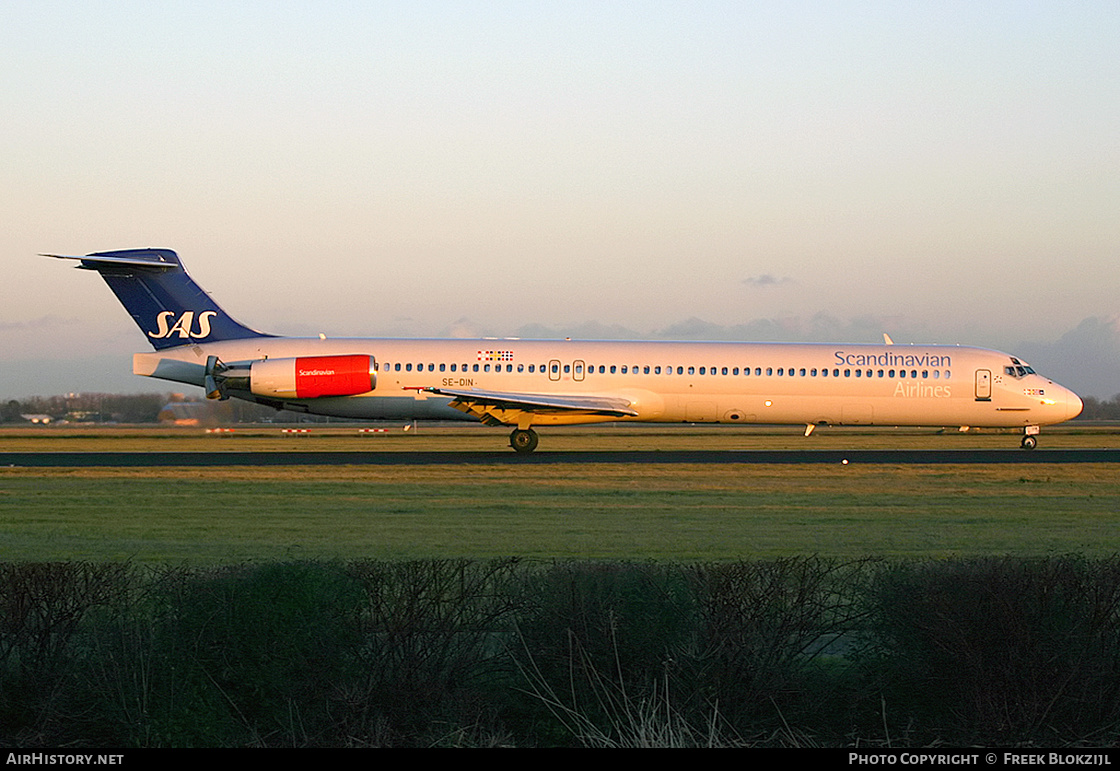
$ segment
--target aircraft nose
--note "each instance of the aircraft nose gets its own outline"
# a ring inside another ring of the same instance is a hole
[[[1066,399],[1067,413],[1066,420],[1070,420],[1078,416],[1083,411],[1083,400],[1076,394],[1067,388],[1066,392],[1067,396]]]

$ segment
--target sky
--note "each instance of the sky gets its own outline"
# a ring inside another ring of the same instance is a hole
[[[147,349],[143,336],[96,275],[38,256],[151,246],[176,249],[193,277],[240,321],[277,334],[348,336],[557,336],[870,342],[961,343],[1011,351],[1082,394],[1109,397],[1120,389],[1120,4],[1114,2],[561,2],[83,2],[7,3],[0,17],[0,143],[0,261],[0,398],[100,390],[131,392],[170,390],[169,384],[131,376],[131,353]]]

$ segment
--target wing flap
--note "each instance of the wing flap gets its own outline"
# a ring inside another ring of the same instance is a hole
[[[597,415],[613,417],[636,417],[639,413],[631,408],[631,402],[625,398],[580,394],[541,394],[494,391],[479,389],[463,389],[426,387],[419,390],[435,394],[453,397],[451,406],[465,412],[497,417],[502,413],[520,412],[541,415]]]

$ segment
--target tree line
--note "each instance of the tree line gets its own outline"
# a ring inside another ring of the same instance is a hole
[[[25,424],[31,422],[31,416],[48,416],[52,422],[64,421],[90,423],[156,423],[173,418],[168,412],[170,405],[187,405],[195,410],[200,422],[217,424],[259,422],[273,420],[296,422],[307,417],[284,411],[279,413],[273,408],[239,400],[212,402],[185,398],[182,394],[166,393],[116,394],[106,393],[75,393],[64,395],[27,397],[19,400],[11,399],[0,406],[0,424]]]
[[[1084,408],[1077,420],[1120,420],[1120,394],[1116,394],[1109,399],[1101,399],[1089,396],[1083,398]]]

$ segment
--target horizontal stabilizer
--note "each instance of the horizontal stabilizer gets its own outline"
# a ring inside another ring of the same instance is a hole
[[[90,269],[110,268],[114,266],[148,268],[162,270],[181,268],[181,264],[175,252],[163,249],[145,249],[143,250],[127,250],[105,253],[97,253],[81,256],[50,254],[44,254],[40,256],[81,261],[79,268]]]

